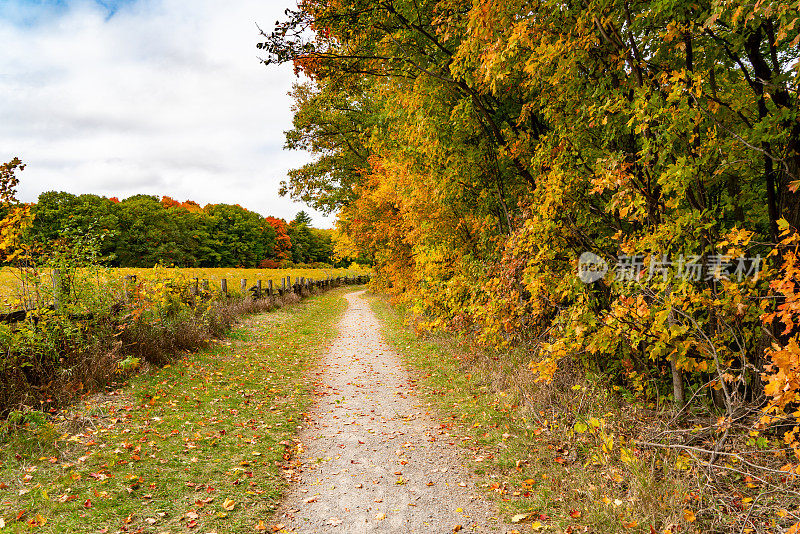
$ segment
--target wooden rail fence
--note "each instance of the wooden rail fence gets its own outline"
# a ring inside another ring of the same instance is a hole
[[[303,298],[319,292],[346,285],[355,285],[368,283],[370,279],[369,275],[329,277],[321,280],[301,277],[295,277],[294,282],[290,275],[281,279],[279,287],[275,286],[272,280],[268,280],[265,287],[262,280],[256,280],[254,284],[248,288],[248,279],[240,279],[240,294],[241,298],[259,299],[264,298],[277,298],[292,294]],[[62,308],[66,290],[59,270],[55,269],[52,273],[53,285],[53,303],[43,308],[26,309],[0,314],[0,323],[14,323],[21,322],[27,319],[29,315],[42,310],[58,311]],[[193,301],[203,295],[211,295],[211,287],[208,279],[191,278],[190,291]],[[133,294],[131,287],[135,287],[137,280],[136,275],[128,275],[123,278],[122,302],[126,304],[130,302]],[[225,298],[233,298],[228,289],[228,280],[224,278],[220,280],[219,296]],[[68,314],[69,319],[84,320],[94,318],[94,313]],[[116,308],[121,308],[118,304]]]

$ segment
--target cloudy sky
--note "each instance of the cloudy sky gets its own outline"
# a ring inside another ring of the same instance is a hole
[[[291,99],[287,94],[294,79],[290,66],[266,67],[258,62],[256,23],[268,30],[287,8],[297,4],[290,0],[0,0],[0,162],[19,156],[28,166],[20,175],[19,200],[34,201],[41,192],[51,190],[124,197],[139,193],[171,196],[179,200],[191,199],[201,203],[237,203],[258,213],[291,219],[301,208],[311,213],[317,227],[330,227],[333,220],[278,195],[279,184],[288,170],[307,160],[307,155],[283,151],[283,133],[291,124]]]

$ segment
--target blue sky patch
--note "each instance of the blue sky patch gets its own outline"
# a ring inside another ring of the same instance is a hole
[[[6,21],[18,26],[29,27],[59,16],[65,13],[71,5],[80,3],[74,0],[0,0],[0,21]],[[120,8],[135,2],[137,0],[93,0],[81,2],[83,4],[92,3],[101,9],[111,18]]]

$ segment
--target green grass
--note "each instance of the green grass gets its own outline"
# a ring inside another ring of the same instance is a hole
[[[347,305],[341,295],[348,289],[339,289],[271,313],[252,317],[211,348],[184,356],[170,365],[133,378],[127,386],[108,394],[88,398],[52,420],[28,416],[25,427],[0,435],[0,516],[5,524],[2,532],[187,532],[252,532],[259,521],[268,521],[281,494],[297,445],[291,440],[303,421],[303,412],[309,403],[310,384],[304,380],[304,374],[336,334],[336,322]]]
[[[405,324],[403,310],[390,306],[382,297],[371,297],[371,306],[384,325],[383,336],[399,352],[418,380],[418,389],[437,410],[448,432],[469,452],[471,468],[484,476],[484,487],[509,521],[516,516],[520,531],[588,532],[616,533],[645,533],[666,531],[697,532],[683,520],[683,509],[692,505],[680,502],[687,491],[680,481],[657,475],[659,466],[627,454],[622,462],[622,446],[629,450],[634,446],[623,441],[621,425],[629,423],[624,406],[601,384],[593,384],[583,377],[572,383],[544,386],[525,381],[526,361],[515,352],[495,353],[468,350],[455,339],[447,336],[420,338]],[[603,426],[587,425],[587,429],[579,433],[573,431],[576,422],[592,418]],[[615,437],[615,442],[607,451],[603,449],[604,437]]]

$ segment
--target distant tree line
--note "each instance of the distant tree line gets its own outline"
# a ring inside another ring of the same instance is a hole
[[[333,231],[313,228],[308,214],[302,211],[290,222],[270,216],[266,217],[237,205],[223,204],[209,204],[203,207],[193,201],[179,202],[169,197],[160,198],[150,195],[137,195],[121,200],[90,194],[76,195],[64,192],[43,192],[32,207],[33,220],[30,230],[30,238],[44,254],[58,248],[81,246],[85,250],[93,251],[98,261],[110,266],[129,267],[151,267],[157,264],[185,267],[251,267],[274,268],[296,264],[322,264],[349,263],[349,260],[336,260],[333,256]]]

